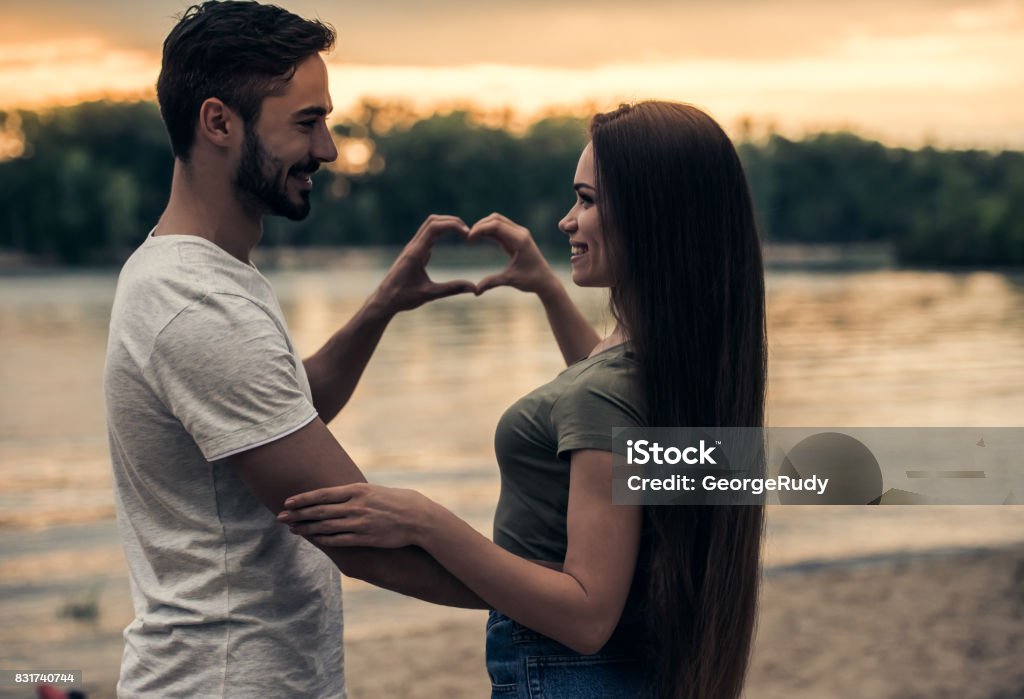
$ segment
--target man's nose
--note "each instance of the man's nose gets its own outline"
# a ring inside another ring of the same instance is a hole
[[[313,145],[313,157],[320,162],[332,162],[336,160],[338,156],[338,150],[333,138],[329,127],[323,123],[323,128],[318,130]]]

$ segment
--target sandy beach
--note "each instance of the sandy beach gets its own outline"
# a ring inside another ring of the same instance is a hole
[[[745,699],[1007,699],[1024,697],[1024,547],[1023,543],[1007,547],[876,554],[855,558],[774,566],[766,570],[752,669],[748,677]],[[490,696],[484,662],[484,612],[445,609],[383,592],[356,581],[346,581],[346,600],[351,603],[351,630],[346,636],[346,672],[351,699],[464,699]],[[131,615],[126,598],[119,601],[111,589],[102,603],[107,610],[96,622],[69,638],[62,625],[39,627],[35,638],[18,634],[16,645],[32,659],[54,663],[70,657],[87,669],[85,688],[90,699],[113,698],[121,649],[120,630]],[[29,699],[30,692],[0,687],[2,699]]]
[[[835,698],[1010,699],[1024,694],[1024,545],[1008,549],[843,563],[814,570],[813,565],[779,569],[765,578],[753,664],[746,689],[747,699]],[[399,698],[418,699],[488,697],[489,686],[483,664],[483,616],[478,623],[463,622],[438,628],[430,632],[352,642],[347,645],[347,675],[352,699]]]

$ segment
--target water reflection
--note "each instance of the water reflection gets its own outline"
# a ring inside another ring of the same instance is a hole
[[[1020,276],[983,272],[960,274],[914,271],[850,273],[773,272],[767,281],[770,352],[769,422],[780,425],[1019,425],[1024,400],[1024,289]],[[398,316],[392,323],[352,400],[331,428],[366,469],[492,472],[492,429],[504,408],[519,395],[554,376],[563,366],[536,298],[503,288],[480,297],[458,296]],[[108,274],[68,274],[0,279],[0,415],[1,526],[43,525],[51,518],[78,522],[109,516],[109,482],[101,388],[106,326],[115,278]],[[312,352],[356,311],[382,275],[380,268],[283,272],[270,275],[280,295],[295,341],[304,353]],[[611,328],[602,291],[571,288],[592,322]],[[488,269],[443,270],[448,277],[480,278]]]
[[[780,425],[1018,425],[1024,401],[1021,378],[1024,373],[1024,312],[1020,286],[1005,276],[991,273],[955,274],[928,272],[883,272],[853,275],[780,275],[771,279],[769,295],[770,382],[770,422]]]
[[[39,657],[47,640],[75,645],[80,665],[117,666],[121,629],[130,613],[123,561],[115,532],[101,393],[103,357],[114,278],[113,274],[61,274],[0,279],[0,599],[0,645],[4,662]],[[909,271],[816,273],[774,272],[768,278],[768,323],[770,347],[769,422],[778,425],[1021,425],[1024,409],[1024,281],[1019,275]],[[351,401],[330,428],[372,480],[415,485],[487,531],[498,488],[491,441],[498,417],[514,399],[554,376],[564,366],[536,298],[504,288],[481,297],[456,296],[394,319]],[[769,564],[888,550],[973,545],[1019,539],[1024,528],[1024,508],[844,508],[821,511],[778,510],[769,514]],[[382,274],[381,268],[272,273],[297,346],[309,354],[354,314]],[[57,619],[55,611],[99,581],[101,614],[88,630],[72,619]],[[589,318],[609,331],[612,326],[601,291],[571,288]],[[357,586],[345,602],[352,607],[351,634],[369,633],[359,622],[359,606],[380,604],[379,598]],[[447,277],[481,278],[488,269],[443,270]],[[25,628],[49,629],[32,639],[24,637]]]

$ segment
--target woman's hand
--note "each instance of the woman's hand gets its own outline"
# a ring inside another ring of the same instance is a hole
[[[417,491],[360,483],[309,491],[289,498],[284,503],[285,509],[278,514],[278,520],[288,524],[293,533],[305,536],[319,545],[335,547],[346,546],[397,548],[419,544],[421,528],[433,509],[441,507]]]
[[[501,214],[494,213],[476,222],[470,230],[466,240],[471,242],[483,238],[490,238],[496,241],[510,257],[510,261],[503,271],[487,277],[476,285],[476,294],[480,295],[487,290],[499,286],[510,286],[526,292],[541,293],[559,283],[552,270],[535,243],[529,230],[515,223]]]

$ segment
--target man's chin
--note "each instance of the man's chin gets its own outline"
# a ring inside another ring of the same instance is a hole
[[[302,192],[299,196],[301,201],[295,201],[290,197],[278,201],[268,208],[269,214],[283,217],[293,221],[301,221],[308,217],[311,210],[311,205],[309,200],[308,193]]]
[[[280,212],[277,214],[293,221],[301,221],[308,217],[311,209],[310,205],[307,203],[301,207],[291,208],[286,211]]]

